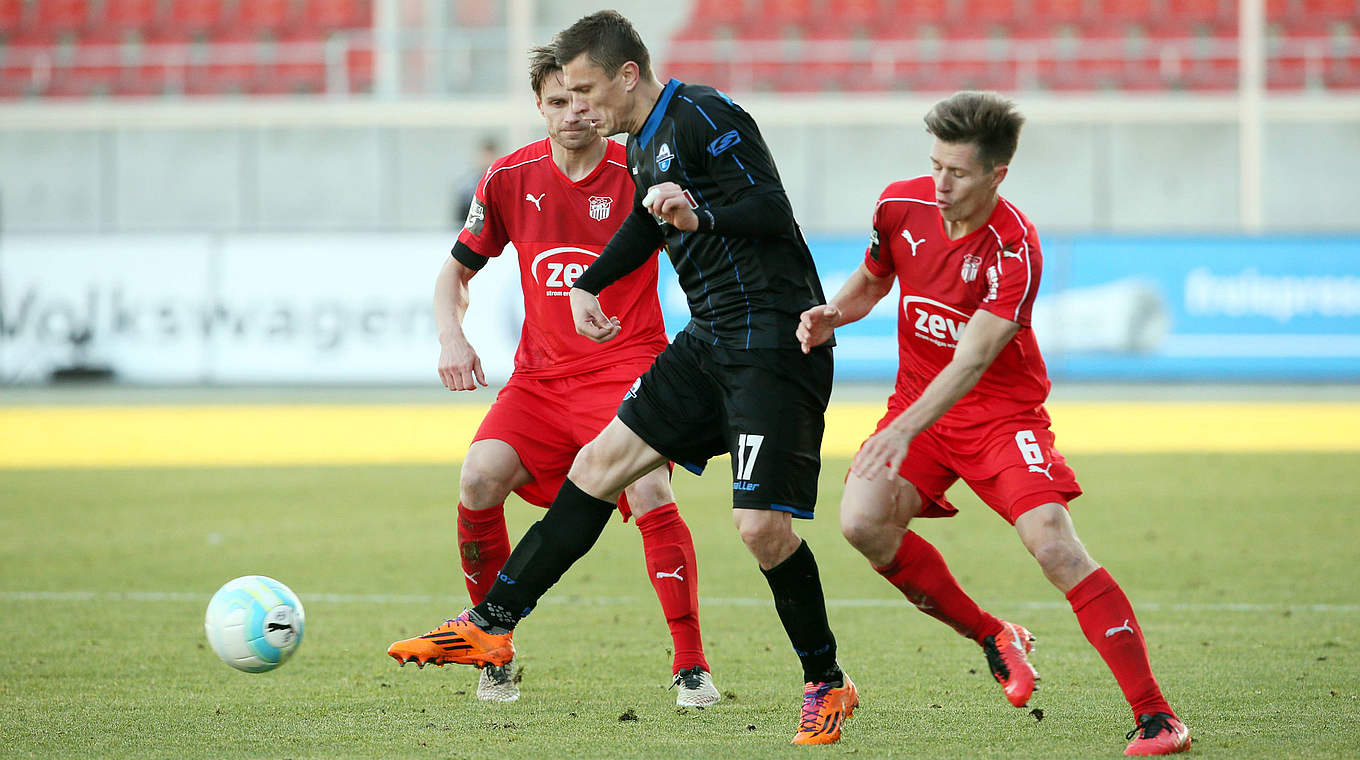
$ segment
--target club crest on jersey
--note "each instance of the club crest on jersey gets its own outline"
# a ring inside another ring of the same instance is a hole
[[[675,156],[667,143],[663,143],[659,149],[655,159],[658,167],[661,172],[667,172]]]
[[[607,219],[610,214],[613,199],[609,197],[590,196],[589,201],[589,214],[592,219],[599,221]]]
[[[964,257],[961,269],[961,277],[963,281],[967,283],[975,280],[978,274],[982,261],[981,257],[971,254],[964,255]]]
[[[484,206],[478,199],[474,198],[471,203],[464,227],[474,235],[480,235],[483,227],[486,215]]]

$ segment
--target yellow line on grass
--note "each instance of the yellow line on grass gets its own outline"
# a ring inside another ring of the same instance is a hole
[[[454,463],[460,460],[487,408],[477,404],[360,404],[272,405],[245,405],[0,407],[0,469],[38,468],[395,463]],[[1261,402],[1070,402],[1051,405],[1059,449],[1067,453],[1360,451],[1360,403]],[[852,455],[883,413],[878,403],[837,403],[829,410],[823,452],[827,457]]]

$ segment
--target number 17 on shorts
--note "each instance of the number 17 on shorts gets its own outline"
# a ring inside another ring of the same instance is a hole
[[[736,451],[736,465],[734,469],[734,490],[754,490],[759,487],[759,483],[750,482],[761,447],[764,441],[764,435],[741,433],[738,437],[738,443]]]

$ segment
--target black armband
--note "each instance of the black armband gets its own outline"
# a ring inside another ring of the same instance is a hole
[[[451,251],[451,255],[462,264],[469,269],[477,271],[483,268],[489,260],[489,258],[475,252],[471,248],[461,241],[457,241]]]
[[[640,267],[653,255],[664,239],[659,227],[649,213],[638,206],[624,221],[596,260],[576,280],[573,286],[595,295],[608,286]]]

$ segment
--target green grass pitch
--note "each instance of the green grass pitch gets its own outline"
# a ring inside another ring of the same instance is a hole
[[[704,642],[724,702],[712,709],[677,710],[669,684],[669,637],[645,573],[636,528],[613,522],[592,554],[573,568],[516,633],[524,672],[522,701],[507,706],[478,703],[472,668],[400,668],[384,654],[390,641],[421,633],[462,609],[466,597],[454,539],[455,468],[405,466],[314,468],[0,471],[0,757],[374,758],[653,758],[914,757],[1091,758],[1120,756],[1132,720],[1112,678],[1084,638],[1061,595],[1048,585],[1009,527],[962,489],[952,492],[963,514],[914,526],[943,550],[963,585],[992,612],[1027,625],[1040,639],[1033,659],[1044,679],[1029,712],[1007,705],[978,648],[907,605],[839,536],[837,518],[843,460],[825,462],[818,520],[796,524],[818,557],[842,664],[860,686],[863,703],[838,746],[789,748],[800,700],[799,669],[769,601],[768,588],[731,527],[727,462],[718,460],[702,478],[676,473],[676,490],[699,551]],[[1194,732],[1193,757],[1360,757],[1360,557],[1354,454],[1072,456],[1087,495],[1073,503],[1076,525],[1091,553],[1115,575],[1137,607],[1162,688]],[[307,609],[307,635],[296,657],[276,672],[254,676],[229,669],[206,646],[201,620],[209,596],[225,580],[254,572],[277,577],[299,593]],[[515,540],[539,511],[513,499],[507,510]]]

